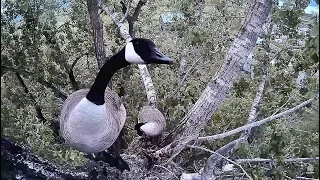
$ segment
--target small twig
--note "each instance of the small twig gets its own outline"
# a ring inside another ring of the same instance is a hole
[[[211,154],[215,154],[219,156],[229,162],[239,167],[245,174],[249,179],[252,179],[249,175],[244,169],[241,165],[236,162],[233,161],[220,154],[206,148],[201,147],[197,146],[192,146],[188,145],[187,147],[191,148],[198,149],[208,152],[213,153]]]
[[[277,114],[273,116],[268,117],[262,120],[251,123],[240,127],[224,133],[218,134],[212,136],[198,137],[197,140],[200,141],[210,140],[210,141],[218,139],[221,139],[238,133],[245,130],[250,129],[250,128],[259,126],[268,122],[279,118],[283,116],[288,115],[313,102],[317,100],[319,96],[319,93],[317,93],[314,97],[308,100],[303,102],[300,104],[294,107],[283,112]]]
[[[201,59],[202,58],[198,58],[191,66],[187,71],[182,79],[179,84],[175,91],[174,90],[173,96],[176,95],[176,94],[180,89],[183,85],[184,82],[189,75],[191,71],[194,67]]]
[[[164,169],[173,174],[175,178],[179,180],[179,178],[171,171],[167,168],[163,166],[159,165],[154,165],[155,167],[159,167]]]
[[[122,18],[119,22],[119,23],[123,23],[127,18],[129,14],[132,1],[133,0],[127,0],[126,11],[123,17]]]
[[[285,106],[289,103],[289,101],[295,97],[299,91],[299,89],[298,89],[293,92],[293,93],[284,104],[279,107],[271,116],[275,115],[277,113]]]

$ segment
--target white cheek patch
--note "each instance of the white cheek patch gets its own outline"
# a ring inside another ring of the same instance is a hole
[[[145,64],[145,63],[139,55],[135,52],[132,42],[130,42],[126,45],[125,50],[125,57],[126,61],[130,62],[128,63],[137,64]]]

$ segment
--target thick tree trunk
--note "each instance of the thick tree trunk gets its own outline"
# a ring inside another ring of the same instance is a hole
[[[230,48],[226,57],[224,66],[220,70],[215,77],[212,78],[198,100],[183,119],[181,128],[175,139],[179,142],[174,150],[174,155],[178,154],[193,138],[199,136],[207,123],[211,118],[214,112],[218,110],[224,100],[232,88],[233,84],[241,73],[243,65],[249,55],[253,49],[263,25],[266,21],[268,15],[271,9],[271,0],[253,0],[251,6],[248,11],[247,16],[239,32],[238,36],[234,41]]]

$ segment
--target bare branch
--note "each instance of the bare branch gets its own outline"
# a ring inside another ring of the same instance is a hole
[[[249,175],[244,169],[241,165],[229,159],[222,155],[218,152],[215,152],[206,148],[201,147],[197,146],[192,146],[188,145],[189,148],[193,148],[202,150],[208,152],[209,152],[219,157],[224,159],[229,162],[239,167],[246,175],[249,179],[252,179]],[[206,168],[205,168],[203,173],[202,174],[202,178],[207,179],[213,177],[211,176],[206,176],[209,175],[205,173],[206,170]],[[231,149],[228,147],[226,147],[226,149]],[[205,174],[205,177],[204,175]]]
[[[223,133],[211,136],[199,137],[197,138],[199,142],[200,141],[204,141],[208,140],[210,141],[218,139],[221,139],[238,133],[242,131],[244,131],[253,127],[256,127],[271,121],[279,118],[283,116],[291,114],[300,109],[317,100],[319,96],[318,92],[314,97],[294,107],[283,112],[277,114],[273,116],[268,117],[262,120],[242,126],[233,130]]]
[[[124,22],[127,18],[130,12],[130,8],[131,6],[132,0],[127,0],[126,12],[125,13],[121,20],[120,19],[119,23],[124,23]]]
[[[180,89],[183,85],[183,83],[184,83],[186,79],[189,75],[191,71],[194,67],[201,59],[202,58],[198,58],[191,66],[184,75],[175,91],[173,94],[173,95],[177,95],[176,94]]]
[[[269,62],[264,62],[263,67],[263,72],[264,72],[261,78],[261,81],[259,85],[258,90],[256,94],[255,98],[252,104],[251,108],[249,112],[249,116],[247,122],[247,124],[254,123],[257,117],[257,110],[260,104],[260,102],[263,96],[263,93],[267,79],[267,75],[268,67],[270,66],[270,62],[268,61]],[[248,139],[251,133],[251,128],[249,129],[247,129],[245,133],[242,134],[242,136],[245,136],[247,140]]]
[[[50,89],[55,93],[55,95],[63,100],[64,100],[68,97],[65,95],[57,88],[52,84],[44,80],[43,78],[39,77],[35,74],[34,73],[23,70],[20,70],[12,67],[2,66],[1,64],[1,68],[6,69],[4,70],[9,70],[9,71],[21,73],[21,74],[29,76],[35,79],[41,84]]]
[[[251,108],[249,112],[249,115],[247,123],[248,125],[256,120],[257,113],[257,109],[260,103],[267,78],[267,68],[270,66],[267,66],[268,62],[265,62],[263,66],[263,70],[264,74],[262,75],[261,82],[260,84]],[[205,170],[202,175],[206,177],[209,177],[217,174],[217,172],[215,172],[217,168],[219,169],[223,168],[218,166],[222,164],[223,159],[213,155],[209,157],[205,166]],[[224,156],[232,153],[237,147],[238,145],[248,139],[249,136],[251,131],[251,127],[238,139],[235,140],[231,142],[217,150],[218,151],[222,151]]]
[[[296,180],[319,180],[317,179],[304,177],[296,177]]]
[[[318,161],[319,159],[319,157],[314,157],[316,158],[296,158],[284,159],[283,162],[288,163],[297,163],[302,162],[307,163],[315,161]],[[240,159],[236,160],[236,162],[241,164],[242,163],[252,163],[269,162],[276,162],[275,160],[271,159],[255,158],[251,159]]]

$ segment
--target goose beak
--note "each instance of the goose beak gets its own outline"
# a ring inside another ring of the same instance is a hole
[[[166,56],[156,48],[153,48],[153,52],[152,54],[154,55],[150,58],[153,60],[153,63],[160,64],[172,64],[174,63],[173,59],[170,58]]]

